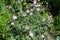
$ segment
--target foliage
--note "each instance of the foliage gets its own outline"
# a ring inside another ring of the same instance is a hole
[[[58,36],[57,35],[57,40],[60,40],[60,37]]]
[[[60,0],[40,0],[43,2],[48,3],[48,6],[50,10],[51,11],[53,16],[57,15],[60,9]]]
[[[0,9],[0,36],[3,36],[4,37],[7,31],[7,27],[8,25],[7,24],[9,20],[9,13],[8,15],[9,12],[7,8],[6,10],[5,4],[2,2],[0,2],[0,6],[1,4]],[[7,11],[8,11],[8,12],[7,13]]]
[[[0,4],[1,6],[0,16],[1,18],[0,18],[0,26],[4,27],[1,29],[0,27],[0,30],[2,30],[3,33],[0,33],[2,35],[4,34],[5,39],[6,38],[6,40],[43,40],[44,39],[44,40],[54,40],[52,38],[50,38],[49,34],[48,34],[47,30],[48,28],[47,27],[52,27],[53,26],[53,22],[54,22],[53,17],[49,11],[45,9],[44,7],[41,5],[41,3],[39,2],[37,4],[33,4],[33,3],[26,3],[26,0],[3,0]],[[27,10],[29,10],[27,11]],[[3,15],[2,14],[3,14]],[[3,30],[2,29],[3,29]]]
[[[60,35],[60,14],[57,14],[59,15],[54,17],[55,21],[54,23],[55,25],[54,32],[58,35]]]
[[[58,35],[60,35],[60,29],[59,28],[60,24],[60,20],[59,22],[60,18],[60,11],[59,13],[60,7],[60,0],[52,0],[48,1],[48,0],[46,1],[50,4],[48,5],[51,5],[51,10],[53,13],[54,18],[55,20],[55,24],[54,22],[55,26],[54,30],[56,30],[54,32]]]
[[[54,27],[51,29],[54,29],[54,32],[58,35],[60,35],[60,26],[59,28],[60,24],[60,11],[59,13],[60,9],[60,0],[41,0],[42,2],[45,1],[48,3],[48,6],[50,10],[52,13],[51,13],[54,17],[55,22],[54,23]]]

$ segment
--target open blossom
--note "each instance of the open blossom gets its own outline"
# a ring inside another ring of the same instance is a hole
[[[34,14],[33,13],[33,9],[30,10],[30,15]]]
[[[29,28],[28,24],[27,26],[26,24],[25,29],[28,30]]]
[[[28,14],[24,13],[21,15],[25,17],[25,16]]]
[[[17,17],[16,15],[13,15],[13,18],[14,20],[18,18]]]
[[[48,20],[50,20],[52,16],[51,14],[49,17],[48,15]]]
[[[30,12],[33,12],[33,9],[30,9]]]
[[[50,16],[48,16],[48,20],[50,20]]]
[[[33,37],[33,35],[34,37],[33,32],[30,31],[29,34],[29,36]]]
[[[43,23],[46,19],[44,18],[42,19]]]
[[[29,10],[26,10],[27,13],[29,13]]]
[[[37,11],[40,11],[40,8],[37,8]]]
[[[30,15],[34,14],[32,13],[34,12],[30,12]]]
[[[11,22],[11,25],[14,25],[14,22]]]
[[[37,2],[37,0],[34,0],[33,4],[36,4]]]
[[[52,15],[49,16],[52,17]]]
[[[40,36],[43,38],[46,36],[42,35]]]

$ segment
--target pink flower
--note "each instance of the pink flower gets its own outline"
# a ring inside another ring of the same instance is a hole
[[[34,14],[32,13],[34,12],[30,12],[30,15]]]
[[[50,20],[52,16],[51,14],[49,17],[48,15],[48,20]]]
[[[11,22],[11,25],[14,25],[14,22]]]
[[[18,18],[17,17],[16,15],[13,15],[13,18],[14,20]]]
[[[33,35],[34,37],[33,32],[30,31],[29,34],[29,36],[33,37]]]
[[[29,28],[28,24],[27,26],[26,24],[25,29],[28,30]]]
[[[30,10],[30,15],[34,14],[33,13],[33,9]]]
[[[48,20],[50,20],[50,16],[48,16]]]
[[[30,9],[30,12],[33,12],[33,9]]]
[[[37,0],[34,0],[34,3],[32,4],[36,4],[37,2]]]
[[[25,16],[28,14],[24,13],[21,15],[25,17]]]

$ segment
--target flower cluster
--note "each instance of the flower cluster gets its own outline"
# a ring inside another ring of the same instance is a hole
[[[34,0],[32,1],[33,3],[26,3],[26,1],[25,0],[16,0],[16,1],[13,1],[11,0],[11,3],[8,4],[7,2],[9,1],[6,2],[8,5],[7,6],[5,6],[7,10],[9,10],[9,21],[8,22],[9,24],[7,24],[8,26],[7,29],[10,29],[10,30],[8,30],[8,32],[6,33],[6,40],[42,40],[44,39],[47,40],[49,36],[47,36],[48,35],[48,32],[47,31],[48,28],[46,28],[52,26],[50,23],[53,23],[52,20],[53,19],[52,15],[50,15],[49,11],[46,11],[46,9],[42,5],[40,2],[38,2],[38,0]],[[8,5],[9,5],[9,6]],[[19,10],[19,11],[18,11]],[[17,11],[17,12],[16,12]],[[47,27],[46,27],[47,26]],[[47,37],[47,38],[46,37]]]

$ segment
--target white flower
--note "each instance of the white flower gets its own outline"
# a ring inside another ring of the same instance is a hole
[[[37,2],[37,0],[34,0],[34,3],[32,4],[36,4]]]
[[[11,25],[14,25],[14,22],[11,22]]]
[[[51,14],[49,17],[48,15],[48,20],[50,20],[52,16]]]
[[[29,36],[33,37],[33,35],[34,37],[33,32],[30,31],[29,34]]]
[[[28,14],[24,13],[21,15],[25,17],[25,16]]]
[[[33,9],[30,10],[30,15],[34,14],[33,13]]]
[[[33,12],[33,9],[30,9],[30,12]]]
[[[13,18],[14,20],[18,18],[17,17],[16,15],[13,15]]]
[[[30,12],[30,15],[34,14],[32,13],[34,12]]]
[[[40,8],[37,8],[37,11],[40,11]]]
[[[52,16],[53,15],[50,15],[50,19]]]
[[[42,35],[40,36],[43,38],[46,36]]]
[[[29,13],[29,10],[26,10],[27,13]]]
[[[28,30],[29,28],[28,24],[27,26],[26,24],[25,29]]]
[[[43,23],[46,19],[44,18],[42,19]]]

